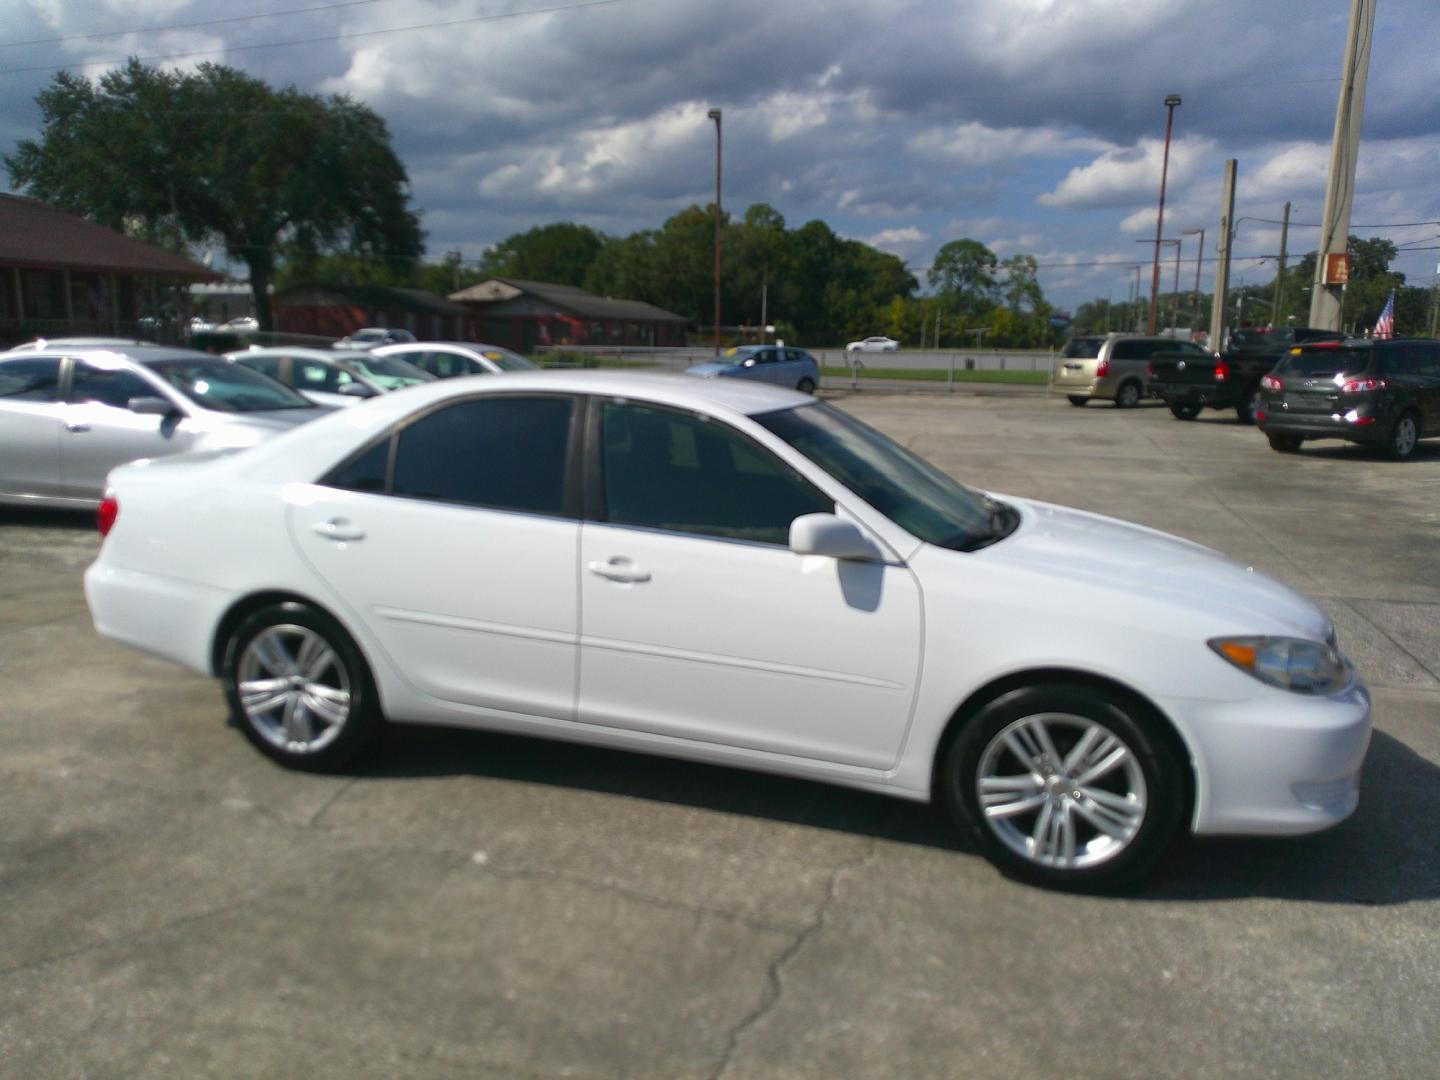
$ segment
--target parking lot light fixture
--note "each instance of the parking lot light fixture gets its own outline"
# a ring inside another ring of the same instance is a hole
[[[1152,278],[1148,325],[1148,333],[1152,336],[1156,333],[1157,305],[1160,271],[1160,253],[1169,153],[1175,108],[1181,104],[1181,96],[1172,94],[1167,96],[1164,101],[1167,108],[1167,119],[1162,161],[1162,169],[1154,246]]]
[[[721,222],[722,144],[722,110],[718,108],[711,108],[706,115],[715,123],[716,141],[715,170],[716,184],[714,236],[714,355],[719,356],[721,349],[721,290],[720,286],[721,264]]]

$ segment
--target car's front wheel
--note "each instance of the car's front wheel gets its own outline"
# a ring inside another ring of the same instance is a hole
[[[383,724],[370,671],[353,640],[329,615],[309,605],[289,601],[258,610],[241,621],[228,642],[223,674],[227,702],[246,737],[264,753],[287,766],[312,771],[331,771],[347,765],[372,745]]]
[[[942,799],[954,819],[973,836],[981,851],[1002,870],[1021,879],[1051,887],[1082,891],[1104,891],[1130,884],[1149,872],[1181,829],[1186,790],[1184,764],[1160,729],[1160,720],[1119,697],[1082,685],[1060,685],[1024,687],[999,697],[968,722],[950,746],[939,775]]]
[[[816,386],[814,381],[807,377],[800,380],[797,386],[797,390],[802,393],[809,394],[813,394],[815,390]]]

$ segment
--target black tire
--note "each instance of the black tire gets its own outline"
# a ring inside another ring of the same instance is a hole
[[[1003,873],[1028,882],[1067,891],[1106,892],[1134,883],[1151,870],[1182,829],[1188,785],[1185,763],[1159,718],[1117,696],[1081,685],[1057,684],[1021,688],[995,699],[968,721],[948,749],[938,775],[939,798],[955,823]],[[1012,746],[1038,746],[1041,755],[1022,759]],[[989,813],[982,806],[981,779],[990,778]],[[1096,772],[1122,748],[1126,753],[1105,771]],[[1047,733],[1045,742],[1033,736],[1037,722]],[[1054,856],[1046,853],[1045,844],[1059,847]]]
[[[1272,449],[1282,453],[1295,453],[1299,451],[1303,442],[1301,437],[1293,435],[1273,433],[1267,433],[1267,438]]]
[[[814,381],[807,377],[800,380],[797,386],[797,390],[802,393],[809,394],[814,394],[816,387]]]
[[[1169,409],[1176,419],[1187,421],[1194,420],[1199,414],[1202,408],[1200,404],[1191,402],[1170,402]]]
[[[1414,412],[1407,411],[1399,416],[1392,425],[1386,439],[1385,448],[1387,456],[1396,461],[1408,460],[1413,456],[1419,439],[1419,418]]]
[[[1116,392],[1114,403],[1117,408],[1133,408],[1139,405],[1141,398],[1141,385],[1132,379],[1121,383]]]
[[[1090,399],[1088,397],[1079,395],[1068,395],[1067,399],[1072,406],[1082,407],[1088,404]]]
[[[239,623],[227,644],[223,669],[223,684],[231,713],[243,733],[261,752],[288,767],[307,771],[330,772],[351,764],[372,748],[384,725],[369,668],[349,634],[330,615],[305,603],[287,602],[257,610]]]
[[[1263,402],[1260,391],[1256,388],[1245,394],[1240,402],[1235,407],[1237,421],[1241,424],[1247,425],[1254,424],[1256,414],[1261,411]]]

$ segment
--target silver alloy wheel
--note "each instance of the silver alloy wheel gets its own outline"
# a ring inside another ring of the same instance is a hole
[[[1395,454],[1400,457],[1407,457],[1414,451],[1417,440],[1417,430],[1414,418],[1408,414],[1398,419],[1392,441]]]
[[[1140,400],[1140,389],[1136,384],[1128,382],[1120,387],[1117,393],[1116,403],[1119,407],[1126,408],[1136,407]]]
[[[334,648],[317,631],[295,624],[278,624],[262,630],[245,647],[235,670],[239,700],[249,723],[267,742],[289,753],[308,754],[325,748],[339,736],[351,713],[351,687],[349,675]]]
[[[1081,869],[1112,861],[1131,845],[1144,823],[1147,810],[1147,789],[1143,771],[1134,752],[1115,732],[1090,718],[1066,713],[1036,713],[1010,723],[989,740],[976,769],[977,801],[988,827],[1006,847],[1035,865],[1060,869]]]

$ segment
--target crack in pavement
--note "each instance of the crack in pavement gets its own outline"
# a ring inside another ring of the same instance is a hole
[[[744,1017],[730,1033],[725,1051],[710,1080],[721,1080],[732,1064],[740,1043],[744,1036],[775,1009],[783,996],[784,988],[782,973],[787,964],[823,929],[830,910],[837,896],[839,880],[846,873],[860,870],[877,855],[880,841],[878,837],[873,837],[867,851],[859,858],[836,866],[829,879],[826,894],[811,923],[796,934],[793,941],[768,965],[766,991],[757,1007]]]

